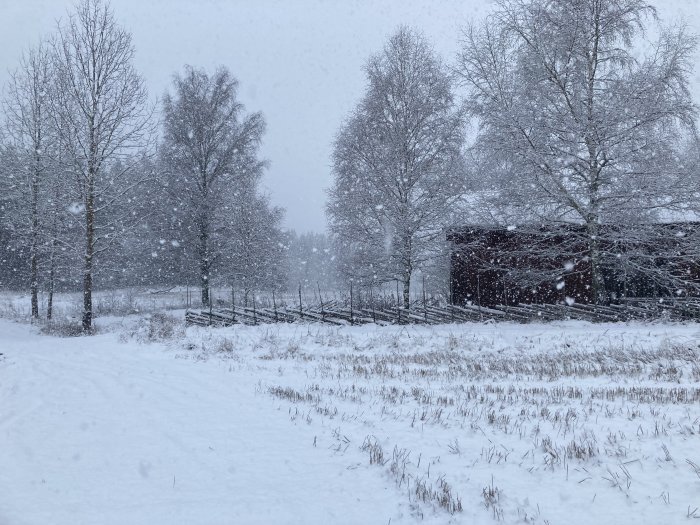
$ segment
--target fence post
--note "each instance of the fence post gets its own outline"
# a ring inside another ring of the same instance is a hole
[[[401,307],[399,297],[399,281],[397,278],[396,283],[396,300],[398,315],[398,324],[401,324]]]
[[[231,307],[232,315],[232,322],[234,323],[236,322],[235,313],[235,292],[233,284],[231,287],[231,293],[232,303]]]
[[[209,293],[209,326],[213,325],[212,324],[212,315],[213,295],[213,289],[210,288]]]
[[[278,315],[276,306],[276,302],[274,288],[272,292],[273,302],[273,306],[275,318],[275,321],[278,322]]]
[[[254,321],[254,325],[257,325],[256,305],[255,295],[254,291],[252,294],[253,313]]]
[[[350,321],[351,325],[354,325],[353,312],[353,288],[352,279],[350,282]]]
[[[302,312],[302,297],[301,286],[301,282],[299,282],[298,294],[299,296],[299,312],[301,318]]]
[[[321,310],[322,320],[325,321],[325,315],[323,301],[320,288],[320,285],[317,280],[317,283],[318,293],[320,304]]]
[[[424,313],[424,317],[426,324],[428,323],[427,306],[426,298],[425,283],[425,275],[423,275],[422,278],[422,287],[423,287],[422,291],[423,295]]]
[[[480,285],[480,280],[479,273],[478,270],[476,275],[477,281],[477,293],[478,309],[480,316],[480,320],[483,321],[483,318],[481,306]]]
[[[454,320],[454,307],[453,288],[452,275],[450,271],[449,282],[449,301],[450,313],[451,321],[453,324]]]

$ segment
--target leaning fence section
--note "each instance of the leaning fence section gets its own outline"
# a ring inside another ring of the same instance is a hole
[[[497,306],[488,308],[470,304],[460,306],[439,304],[428,301],[416,301],[407,308],[385,303],[353,305],[352,301],[348,302],[333,301],[310,305],[280,306],[276,305],[263,307],[234,305],[213,307],[206,309],[187,309],[186,314],[186,324],[205,326],[226,326],[238,324],[254,325],[270,323],[320,323],[332,325],[359,325],[371,323],[381,325],[438,324],[493,321],[504,321],[525,323],[538,321],[579,320],[595,322],[645,321],[658,320],[681,321],[700,321],[700,299],[661,299],[629,298],[610,305],[566,304],[520,304],[516,306]]]

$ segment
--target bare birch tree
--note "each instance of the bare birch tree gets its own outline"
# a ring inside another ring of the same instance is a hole
[[[333,184],[327,209],[330,229],[344,273],[369,284],[397,280],[402,283],[403,305],[408,308],[411,277],[414,271],[435,255],[449,220],[451,208],[464,189],[464,166],[461,150],[464,140],[464,113],[454,99],[452,80],[446,68],[421,35],[407,28],[400,28],[389,40],[382,52],[371,58],[366,67],[368,85],[364,97],[338,133],[333,154]]]
[[[46,189],[48,172],[47,150],[51,143],[51,130],[49,114],[49,97],[52,90],[53,73],[50,55],[46,44],[42,43],[35,48],[31,49],[21,57],[19,66],[11,75],[4,104],[7,134],[11,141],[19,158],[14,175],[19,190],[23,196],[16,210],[23,223],[22,229],[29,246],[31,313],[32,318],[38,318],[39,314],[38,293],[39,289],[39,260],[42,241],[41,208],[41,192]]]
[[[60,23],[53,45],[57,79],[56,116],[60,123],[61,148],[68,154],[64,160],[68,164],[80,202],[79,211],[84,220],[83,288],[83,305],[82,326],[85,331],[91,330],[93,315],[92,293],[96,243],[108,240],[117,232],[114,224],[98,224],[98,218],[112,205],[124,197],[129,187],[114,191],[109,188],[119,179],[114,176],[108,181],[103,180],[110,164],[118,161],[133,150],[144,146],[149,136],[152,111],[148,109],[145,83],[132,64],[134,52],[130,33],[119,26],[109,5],[101,0],[83,0],[64,23]]]
[[[223,250],[229,240],[231,223],[236,220],[232,206],[236,199],[236,194],[260,174],[265,163],[258,158],[258,151],[265,128],[262,113],[246,114],[243,106],[237,99],[238,83],[225,68],[220,68],[211,76],[201,70],[187,67],[183,76],[174,76],[174,95],[166,94],[163,103],[164,125],[161,159],[166,178],[165,184],[178,212],[185,215],[184,225],[193,227],[188,239],[197,249],[202,304],[208,306],[210,301],[210,283],[213,269],[220,263]]]
[[[493,217],[511,224],[554,222],[584,225],[581,236],[571,242],[572,246],[586,246],[585,257],[591,269],[591,301],[607,301],[602,269],[604,262],[601,245],[619,246],[619,239],[602,240],[606,233],[620,232],[619,228],[601,229],[602,224],[646,223],[661,219],[666,211],[682,208],[688,196],[687,175],[678,151],[687,130],[692,129],[697,112],[688,88],[696,39],[682,27],[671,29],[660,27],[660,36],[645,56],[637,57],[636,48],[644,39],[647,24],[656,21],[656,11],[642,0],[498,0],[496,11],[480,26],[467,29],[457,69],[469,91],[469,104],[480,125],[474,153],[484,176],[490,176],[486,192],[497,205]]]

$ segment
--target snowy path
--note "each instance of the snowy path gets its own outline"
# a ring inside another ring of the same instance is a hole
[[[314,436],[312,427],[290,425],[288,414],[277,411],[274,402],[265,394],[256,394],[256,380],[251,371],[220,361],[197,362],[179,360],[156,345],[132,345],[119,343],[114,333],[90,338],[60,339],[33,334],[31,328],[0,320],[0,350],[6,359],[0,361],[0,525],[61,524],[109,524],[354,523],[371,515],[384,525],[396,511],[395,501],[386,497],[386,485],[379,476],[368,477],[359,470],[347,469],[348,461],[326,449],[312,447]]]

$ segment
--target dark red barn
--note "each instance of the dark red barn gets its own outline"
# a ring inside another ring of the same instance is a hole
[[[450,278],[453,304],[469,302],[483,306],[514,305],[521,303],[590,303],[594,300],[591,282],[591,268],[586,231],[583,226],[567,224],[508,227],[468,226],[450,230],[446,238],[452,245]],[[626,297],[652,297],[697,295],[700,290],[700,268],[698,261],[700,242],[700,223],[670,223],[624,227],[608,225],[600,227],[599,247],[601,266],[607,299],[611,301]]]

